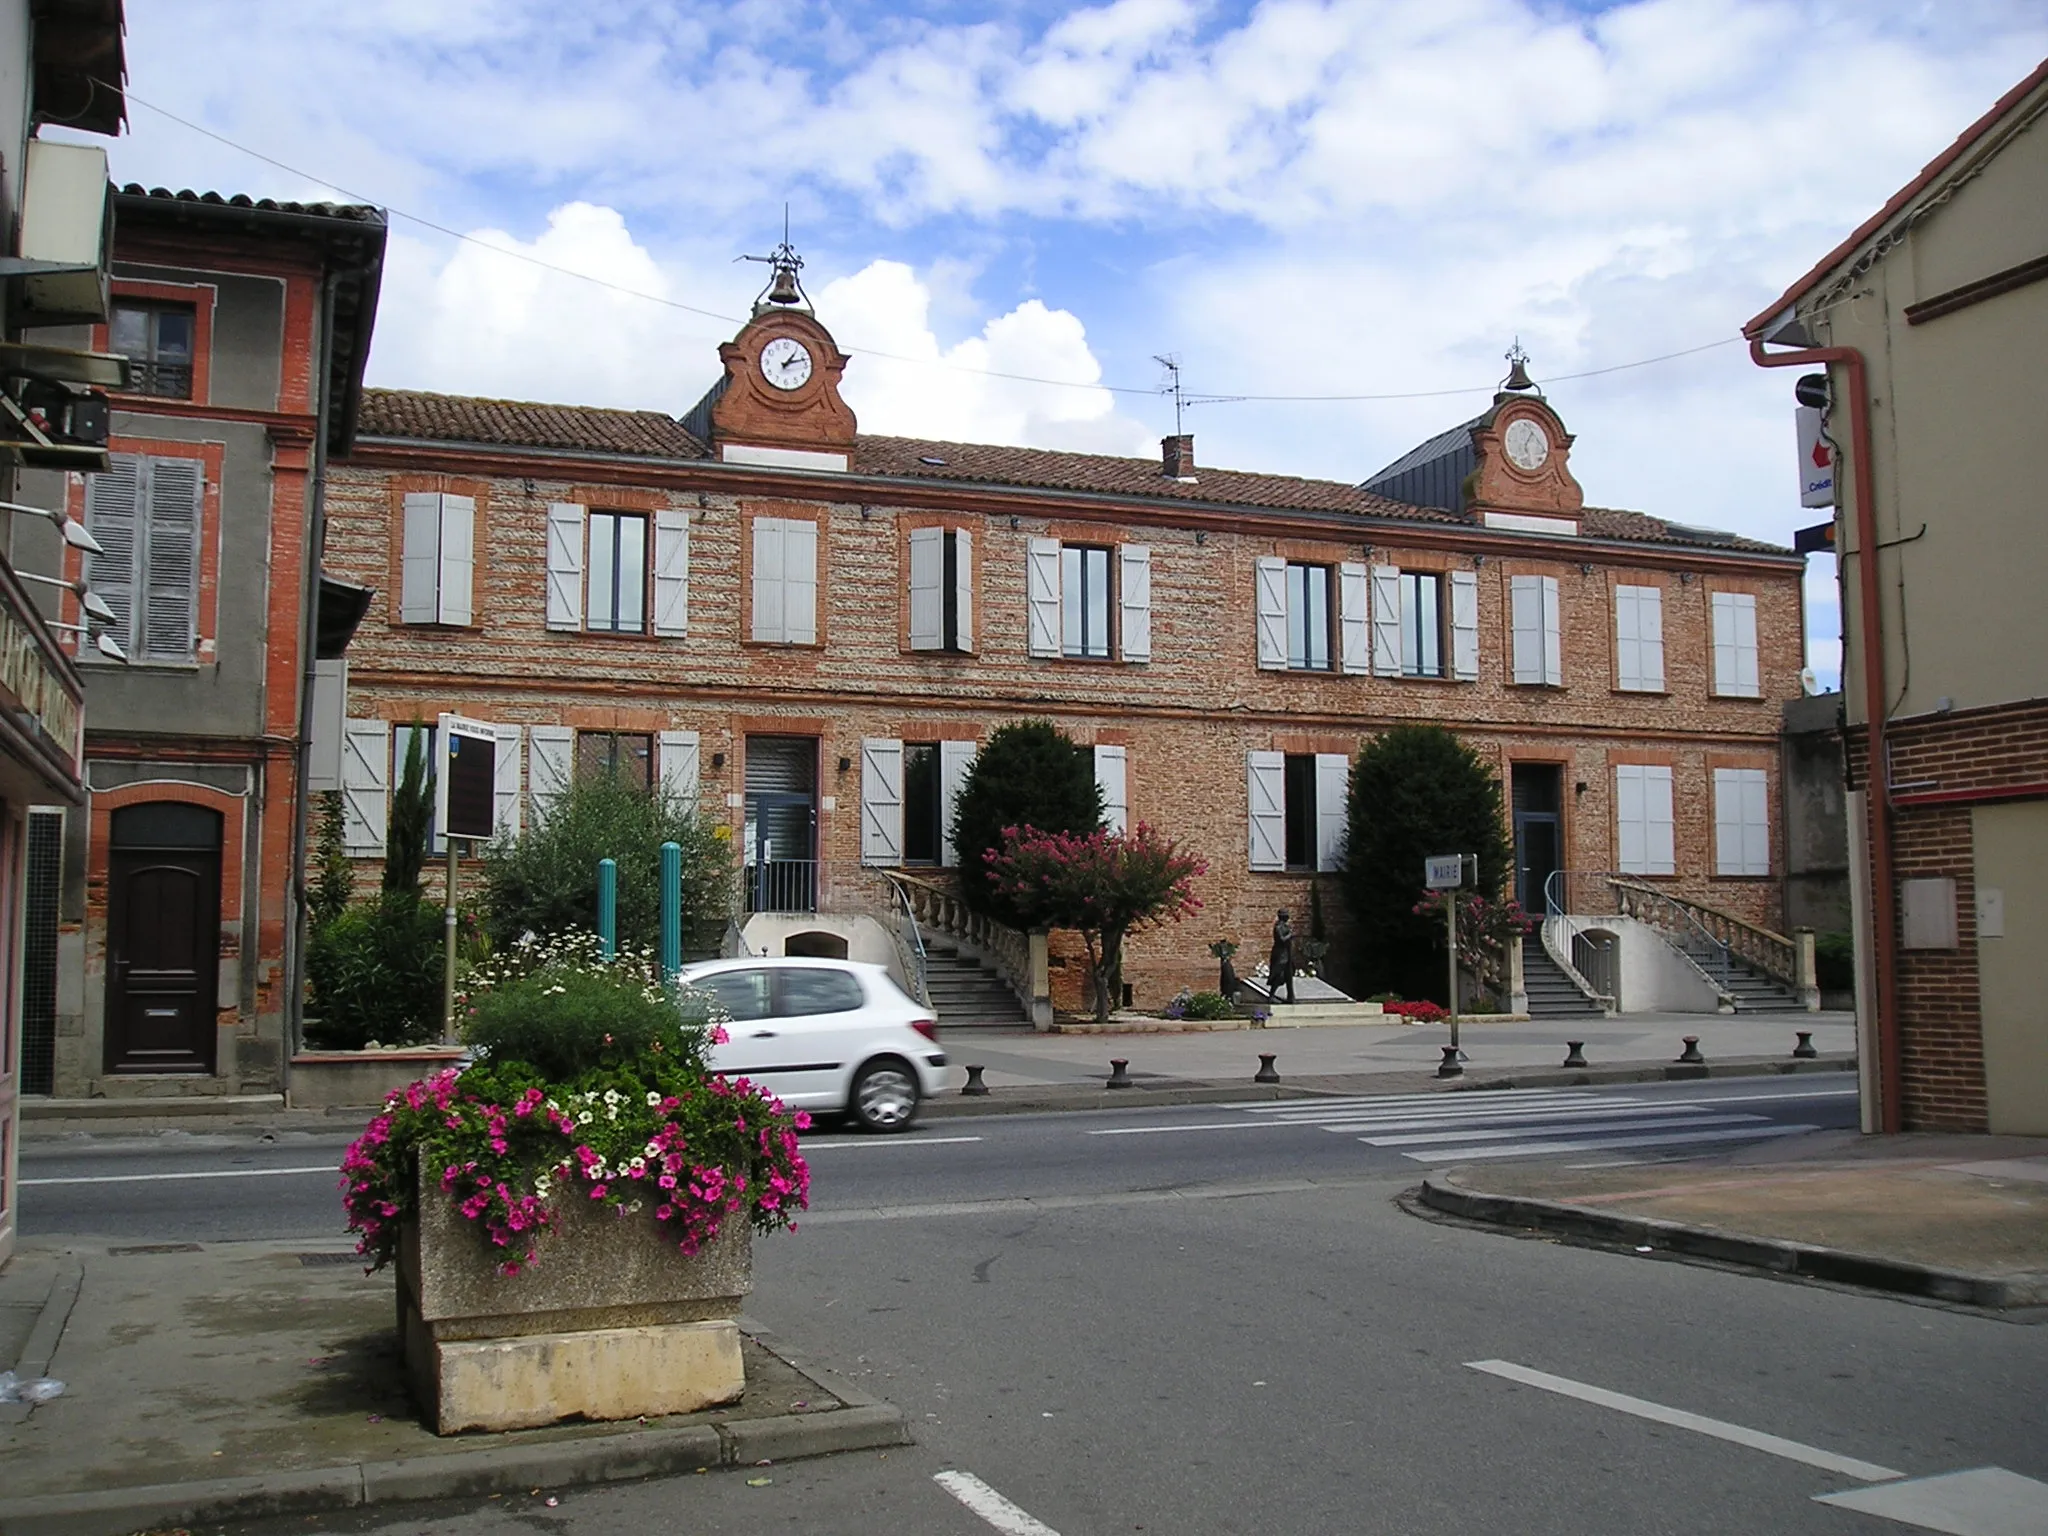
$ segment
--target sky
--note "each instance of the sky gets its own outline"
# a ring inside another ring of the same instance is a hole
[[[1516,338],[1576,441],[1571,462],[1589,501],[1782,542],[1823,514],[1798,508],[1790,376],[1751,365],[1737,331],[2048,53],[2048,14],[2037,0],[1119,0],[1112,3],[610,0],[602,7],[523,0],[127,0],[130,131],[109,148],[116,181],[304,200],[347,198],[391,208],[394,228],[367,378],[376,385],[683,412],[704,392],[765,273],[735,257],[769,251],[787,218],[819,316],[853,356],[843,388],[865,431],[1151,456],[1174,425],[1162,354],[1196,396],[1380,396],[1369,400],[1216,399],[1187,410],[1200,464],[1357,481],[1486,404]],[[1834,562],[1817,556],[1808,573],[1809,659],[1825,687],[1840,669]]]

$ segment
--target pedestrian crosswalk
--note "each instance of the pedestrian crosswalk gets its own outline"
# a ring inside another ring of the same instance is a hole
[[[1250,1124],[1311,1126],[1433,1165],[1511,1158],[1581,1154],[1667,1154],[1670,1149],[1773,1138],[1816,1130],[1815,1124],[1782,1122],[1749,1110],[1722,1107],[1753,1100],[1623,1097],[1579,1091],[1531,1089],[1504,1093],[1459,1093],[1436,1096],[1386,1095],[1236,1105]]]

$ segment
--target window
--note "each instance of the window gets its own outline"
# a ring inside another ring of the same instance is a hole
[[[958,859],[949,832],[957,802],[976,754],[978,744],[971,740],[907,743],[894,739],[864,739],[861,743],[861,862],[872,867],[911,864],[955,865]]]
[[[1618,869],[1624,873],[1664,875],[1675,874],[1672,771],[1668,766],[1623,764],[1615,767]]]
[[[752,526],[752,613],[751,638],[757,642],[805,645],[817,644],[817,523],[809,521],[756,516]]]
[[[770,1017],[770,974],[765,968],[723,971],[697,978],[689,983],[696,990],[709,994],[734,1022],[755,1020]]]
[[[188,400],[193,395],[196,310],[190,305],[150,305],[124,302],[114,304],[109,329],[109,349],[130,359],[130,393]]]
[[[1290,669],[1329,670],[1331,663],[1330,598],[1330,569],[1326,566],[1289,563],[1286,568],[1287,634],[1287,662]]]
[[[1717,875],[1758,877],[1770,875],[1770,842],[1766,771],[1762,769],[1716,769],[1714,773]]]
[[[1063,656],[1107,659],[1111,655],[1109,577],[1111,551],[1106,547],[1064,545],[1060,550],[1062,639]]]
[[[1439,677],[1444,676],[1442,578],[1438,573],[1402,571],[1400,575],[1401,669],[1405,676]]]
[[[964,653],[973,651],[973,563],[971,531],[964,529],[930,527],[911,530],[908,539],[909,573],[909,639],[912,650],[935,650]]]
[[[1760,697],[1756,627],[1755,596],[1748,593],[1717,592],[1712,595],[1712,611],[1714,656],[1714,691],[1718,696]]]
[[[612,776],[638,789],[650,790],[653,784],[654,740],[652,734],[596,731],[577,731],[575,741],[577,779],[581,780]]]
[[[1562,685],[1558,582],[1554,577],[1513,576],[1510,580],[1512,643],[1512,680],[1515,684]]]
[[[1660,692],[1664,690],[1664,668],[1660,587],[1617,585],[1614,593],[1616,642],[1616,688],[1625,691]]]
[[[828,968],[788,967],[778,973],[779,1001],[777,1016],[788,1017],[810,1016],[857,1011],[866,1004],[860,983],[850,973]]]
[[[406,765],[416,737],[420,754],[423,784],[432,785],[436,772],[435,748],[436,726],[416,724],[394,724],[390,731],[391,760],[388,781],[391,796],[395,798],[403,786]],[[430,854],[445,853],[446,844],[440,837],[432,795],[429,799],[426,849]]]
[[[1094,778],[1102,798],[1105,831],[1120,836],[1128,830],[1128,748],[1122,745],[1097,745],[1092,750]]]
[[[204,469],[200,460],[115,454],[109,470],[88,478],[87,524],[103,551],[85,558],[84,578],[117,616],[112,624],[93,623],[93,634],[109,633],[132,661],[191,662],[196,656],[197,601]]]
[[[472,621],[475,501],[471,496],[410,491],[404,496],[400,618],[401,623],[469,625]]]
[[[1342,867],[1347,820],[1350,761],[1345,754],[1284,754],[1273,750],[1248,753],[1248,800],[1249,864],[1252,870],[1334,870]]]
[[[647,518],[640,514],[597,510],[588,515],[588,575],[585,628],[594,631],[641,633],[645,629]]]
[[[939,745],[935,743],[905,743],[903,750],[903,863],[933,865],[939,864],[942,839],[939,774]]]

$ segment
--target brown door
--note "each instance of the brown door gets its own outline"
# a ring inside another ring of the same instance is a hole
[[[218,972],[220,865],[217,815],[180,806],[210,819],[210,847],[124,848],[119,814],[109,858],[109,913],[106,1066],[111,1073],[210,1073],[214,1070]],[[160,831],[161,815],[135,825],[137,834]]]

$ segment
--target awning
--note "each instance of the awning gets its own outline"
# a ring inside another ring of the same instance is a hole
[[[316,660],[333,660],[341,658],[375,595],[375,589],[323,575],[320,579],[316,620]]]

